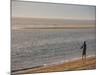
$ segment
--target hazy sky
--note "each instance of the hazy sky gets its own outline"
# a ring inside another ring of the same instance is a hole
[[[95,13],[96,8],[97,7],[93,6],[85,5],[87,6],[83,5],[77,5],[63,4],[56,4],[52,3],[54,4],[48,3],[44,3],[30,2],[16,1],[12,1],[12,16],[15,17],[31,17],[36,18],[34,17],[39,18],[56,18],[71,19],[90,19],[94,20],[95,19],[95,15],[96,11]]]

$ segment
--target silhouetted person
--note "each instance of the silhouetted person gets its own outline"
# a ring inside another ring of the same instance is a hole
[[[84,42],[80,49],[83,49],[82,55],[82,59],[84,63],[84,58],[86,62],[86,51],[87,47],[86,42],[85,40]]]

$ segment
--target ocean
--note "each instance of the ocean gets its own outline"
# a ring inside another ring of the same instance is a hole
[[[11,41],[11,70],[16,70],[20,69],[33,67],[38,66],[45,64],[49,65],[54,64],[60,63],[64,61],[68,61],[72,60],[76,58],[80,58],[82,54],[82,49],[79,48],[83,45],[83,41],[86,41],[87,47],[87,56],[96,55],[96,32],[95,28],[80,28],[76,29],[72,28],[73,29],[34,29],[16,30],[12,30]]]

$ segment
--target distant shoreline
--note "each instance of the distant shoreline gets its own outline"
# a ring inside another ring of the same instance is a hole
[[[90,26],[92,27],[36,27],[38,28],[32,27],[28,27],[24,28],[26,27],[20,28],[12,28],[12,30],[28,30],[41,29],[95,29],[97,27],[93,26]]]

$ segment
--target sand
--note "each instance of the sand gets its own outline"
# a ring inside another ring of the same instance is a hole
[[[77,59],[73,61],[65,62],[61,64],[53,65],[49,66],[51,65],[48,66],[44,65],[45,66],[38,67],[27,69],[26,69],[19,71],[12,72],[12,74],[27,74],[36,73],[40,73],[53,72],[58,72],[58,71],[60,72],[65,71],[69,71],[82,70],[87,70],[96,69],[96,57],[92,56],[93,57],[88,57],[86,61],[83,63],[82,59]]]

